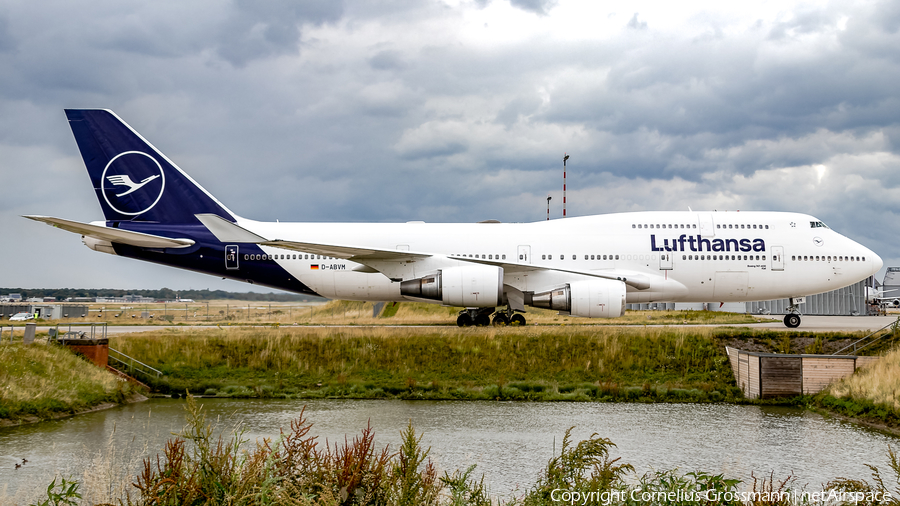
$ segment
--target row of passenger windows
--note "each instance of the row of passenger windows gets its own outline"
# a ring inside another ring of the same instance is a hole
[[[643,229],[655,229],[691,229],[691,228],[695,229],[697,228],[696,224],[692,224],[687,225],[683,224],[667,224],[669,225],[664,224],[660,225],[661,224],[632,224],[632,228]]]
[[[282,254],[278,255],[254,254],[244,254],[244,260],[258,260],[289,259],[297,260],[336,259],[328,256],[305,254]],[[766,255],[683,255],[683,260],[766,260]],[[865,257],[841,256],[792,256],[792,261],[865,261]],[[505,260],[507,255],[493,254],[457,254],[456,257],[495,260]],[[584,254],[584,260],[619,260],[619,255],[590,255]],[[542,260],[553,260],[555,256],[545,254],[540,256]],[[565,260],[565,255],[558,255],[558,260]],[[571,255],[572,260],[577,260],[577,255]]]
[[[683,255],[683,260],[766,260],[766,255],[717,255]]]
[[[768,229],[769,227],[768,225],[746,224],[717,224],[716,227],[718,229]]]
[[[618,260],[620,255],[588,255],[584,255],[584,260]],[[541,260],[554,260],[554,255],[541,255]],[[558,255],[558,260],[565,260],[565,255]],[[572,260],[576,260],[578,255],[571,255]]]
[[[792,261],[829,261],[827,262],[836,261],[865,261],[865,257],[853,256],[813,256],[792,256]]]
[[[244,260],[272,260],[283,259],[281,260],[289,259],[297,260],[310,259],[334,259],[336,258],[319,255],[303,254],[282,254],[278,255],[256,254],[244,254]]]
[[[694,224],[632,224],[632,229],[696,229],[698,225]],[[756,224],[717,224],[716,229],[768,229],[770,225]]]

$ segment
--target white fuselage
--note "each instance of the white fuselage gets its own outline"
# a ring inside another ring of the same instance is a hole
[[[609,271],[640,282],[627,285],[627,302],[736,302],[805,296],[837,289],[868,277],[881,269],[882,260],[867,248],[831,230],[814,217],[797,213],[767,212],[639,212],[579,217],[531,223],[448,224],[415,222],[400,224],[360,223],[277,223],[240,220],[237,224],[262,236],[290,241],[426,253],[432,256],[398,261],[385,260],[374,267],[349,261],[262,245],[269,258],[323,297],[350,300],[387,301],[410,300],[401,295],[399,280],[416,278],[453,266],[475,263],[505,265],[503,283],[523,291],[537,292]],[[254,261],[245,254],[241,261]]]

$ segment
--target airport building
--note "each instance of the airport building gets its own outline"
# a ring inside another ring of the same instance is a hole
[[[101,303],[118,303],[131,304],[138,303],[143,304],[157,302],[154,298],[137,295],[125,295],[121,297],[97,297],[94,302]]]
[[[89,313],[87,305],[55,304],[10,304],[4,303],[0,305],[0,317],[5,320],[18,313],[25,312],[35,315],[37,318],[48,319],[73,318],[86,318]]]
[[[886,298],[891,298],[900,297],[900,267],[888,267],[881,288],[882,292],[880,296]]]
[[[800,305],[800,312],[804,315],[835,315],[852,316],[867,315],[868,309],[866,297],[868,288],[873,288],[875,281],[873,276],[852,285],[836,290],[824,293],[806,296],[806,302]],[[701,310],[722,311],[753,314],[787,314],[788,299],[777,299],[765,301],[728,303],[721,304],[717,302],[701,303],[668,303],[628,304],[626,309],[641,310]],[[890,267],[888,272],[895,268],[896,282],[900,286],[900,268]],[[884,280],[888,281],[887,273]]]

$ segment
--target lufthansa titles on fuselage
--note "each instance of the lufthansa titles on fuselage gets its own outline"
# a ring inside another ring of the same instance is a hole
[[[656,234],[650,234],[651,251],[668,251],[672,252],[683,251],[701,252],[705,251],[714,252],[748,252],[752,251],[759,252],[765,252],[766,248],[764,240],[760,238],[751,239],[747,238],[709,239],[704,239],[701,235],[691,236],[684,234],[677,238],[663,238],[661,246],[657,244]]]

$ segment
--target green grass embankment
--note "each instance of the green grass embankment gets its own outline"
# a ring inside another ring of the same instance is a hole
[[[821,353],[836,350],[859,336],[855,334],[758,331],[743,328],[670,327],[529,326],[497,328],[313,328],[299,327],[206,329],[169,329],[114,338],[112,346],[164,372],[165,377],[150,384],[160,392],[239,397],[358,398],[552,400],[744,402],[723,349],[726,345],[748,350],[787,353]],[[775,402],[806,405],[811,400],[805,397]]]
[[[109,372],[99,368],[62,347],[37,343],[29,345],[18,344],[0,344],[0,424],[6,424],[52,418],[87,410],[106,403],[121,403],[136,392],[132,385],[119,379]]]
[[[162,391],[230,396],[455,399],[691,401],[718,401],[740,397],[729,364],[710,328],[593,328],[589,327],[430,329],[281,328],[277,329],[169,330],[114,338],[112,346],[166,373],[165,378],[151,385]]]

